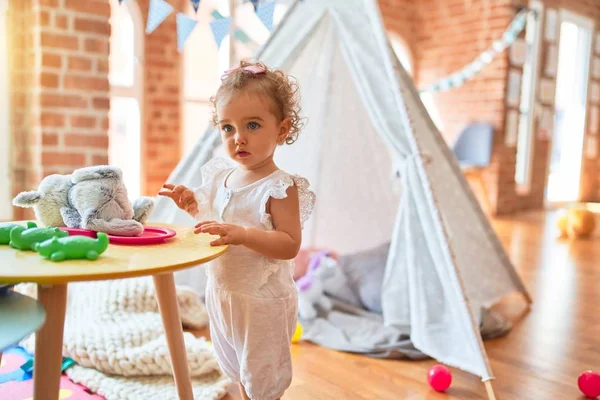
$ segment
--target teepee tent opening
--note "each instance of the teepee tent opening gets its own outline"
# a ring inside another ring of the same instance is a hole
[[[521,292],[529,302],[529,296],[467,184],[454,158],[423,106],[413,83],[396,58],[386,36],[376,0],[303,0],[295,3],[256,58],[270,66],[281,68],[298,80],[301,88],[303,114],[309,120],[295,145],[278,148],[275,162],[281,169],[307,177],[317,196],[316,208],[303,233],[303,245],[332,248],[341,253],[353,252],[391,241],[381,295],[384,324],[407,331],[416,348],[439,361],[479,375],[485,382],[493,377],[479,331],[478,319],[481,308],[490,306],[509,293]],[[168,181],[194,187],[200,185],[200,167],[219,152],[219,132],[211,127],[175,170]],[[187,224],[194,222],[166,199],[159,199],[151,220]],[[184,281],[200,281],[204,272],[199,268]]]

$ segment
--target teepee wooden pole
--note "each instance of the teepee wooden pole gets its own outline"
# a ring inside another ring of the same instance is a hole
[[[493,390],[492,384],[490,380],[486,381],[484,383],[488,397],[489,400],[496,400],[495,394]]]

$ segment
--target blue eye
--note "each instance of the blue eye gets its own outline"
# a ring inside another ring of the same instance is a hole
[[[254,122],[250,122],[248,125],[248,129],[253,130],[255,130],[259,128],[261,126],[258,123]]]
[[[223,125],[221,129],[225,132],[229,133],[229,132],[233,131],[233,127],[230,125]]]

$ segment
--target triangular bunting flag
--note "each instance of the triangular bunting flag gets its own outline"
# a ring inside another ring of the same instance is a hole
[[[222,19],[215,20],[210,23],[210,27],[212,31],[213,35],[218,47],[220,47],[222,42],[225,37],[229,32],[232,23],[231,18],[224,18]]]
[[[190,0],[190,1],[192,4],[195,12],[197,12],[199,7],[200,1],[201,0]]]
[[[182,13],[177,13],[176,19],[177,25],[177,34],[178,50],[182,51],[183,48],[187,39],[195,27],[197,23],[197,21],[193,19],[188,17]]]
[[[275,2],[270,2],[259,7],[256,11],[257,16],[270,32],[273,28],[273,24],[275,7]]]
[[[148,34],[152,33],[174,10],[172,6],[167,2],[163,0],[150,0],[150,2],[147,21],[146,32]]]

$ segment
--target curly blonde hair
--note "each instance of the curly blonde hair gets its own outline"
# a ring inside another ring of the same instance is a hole
[[[221,85],[214,96],[210,100],[213,107],[212,118],[214,126],[218,125],[217,104],[222,101],[230,99],[234,94],[250,85],[262,95],[272,101],[274,115],[281,121],[287,118],[291,121],[291,127],[285,142],[289,145],[293,144],[297,139],[300,131],[304,125],[304,118],[300,117],[300,100],[299,87],[295,79],[278,69],[270,69],[262,62],[254,63],[243,59],[237,68],[227,75],[223,76]],[[256,73],[242,68],[246,67],[256,67],[264,70],[264,73]]]

